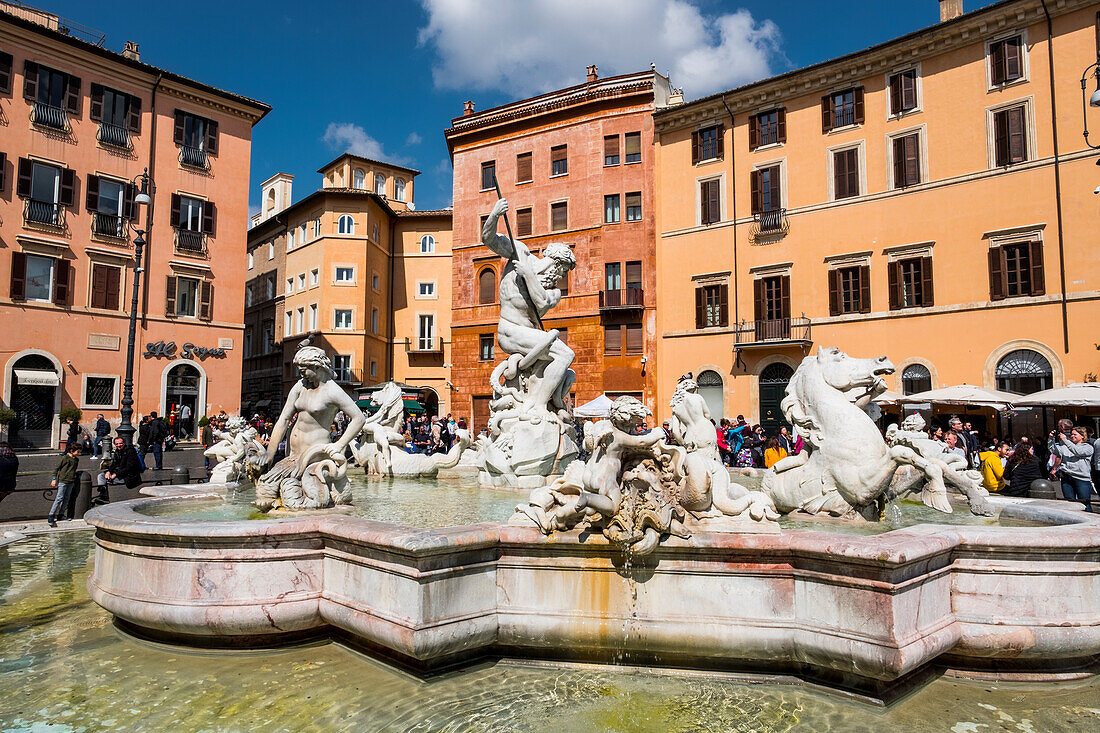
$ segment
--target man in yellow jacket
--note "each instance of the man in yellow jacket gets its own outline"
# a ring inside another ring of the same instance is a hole
[[[1000,441],[992,449],[979,453],[980,469],[982,477],[983,487],[992,493],[1002,491],[1005,485],[1003,476],[1006,458],[1010,449],[1006,442]]]

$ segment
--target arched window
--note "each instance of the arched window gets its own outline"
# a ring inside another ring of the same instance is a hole
[[[374,181],[374,187],[376,195],[385,196],[386,192],[386,181],[385,177],[376,173]]]
[[[405,201],[405,188],[406,182],[400,178],[395,178],[394,187],[394,196],[396,201]]]
[[[423,235],[420,240],[420,253],[435,253],[435,238],[431,235]]]
[[[723,382],[720,374],[713,370],[706,370],[699,373],[696,379],[698,387],[698,394],[704,398],[712,417],[717,422],[723,415],[724,406],[723,393]]]
[[[998,362],[995,372],[997,390],[1020,394],[1028,394],[1052,388],[1052,369],[1048,360],[1037,352],[1027,349],[1021,349],[1009,353]]]
[[[274,188],[270,188],[267,193],[267,206],[266,210],[269,214],[274,211],[276,203],[276,194]]]
[[[359,189],[361,190],[366,188],[366,173],[361,169],[356,168],[353,173],[353,185],[355,189]]]
[[[901,381],[902,395],[911,395],[930,390],[932,388],[931,379],[931,374],[928,368],[921,364],[911,364],[903,370]]]
[[[346,214],[339,216],[338,225],[338,234],[355,234],[355,226],[353,216]]]
[[[491,304],[495,302],[496,298],[496,282],[495,271],[491,268],[485,268],[480,272],[478,277],[479,295],[479,304]]]

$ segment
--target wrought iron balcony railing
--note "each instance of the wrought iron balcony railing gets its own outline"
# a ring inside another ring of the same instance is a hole
[[[41,102],[34,102],[31,112],[31,122],[36,125],[65,132],[70,132],[71,130],[67,111],[63,108],[54,106]]]
[[[758,344],[781,341],[809,342],[811,333],[811,320],[803,315],[798,318],[786,318],[752,321],[743,321],[736,327],[735,336],[735,343],[739,345]]]
[[[176,236],[176,251],[180,253],[195,255],[206,255],[206,236],[202,233],[184,229],[178,229]]]
[[[627,287],[629,288],[618,290],[604,290],[599,292],[599,309],[641,308],[644,307],[644,292],[641,288],[635,287]]]
[[[34,224],[58,228],[65,228],[65,214],[66,208],[59,203],[40,201],[33,199],[27,199],[24,208],[24,224]]]
[[[120,216],[113,214],[94,212],[92,218],[92,227],[93,233],[98,235],[116,238],[126,238],[127,232],[126,221]]]
[[[790,226],[785,207],[758,212],[753,215],[754,221],[751,234],[754,240],[760,238],[777,238],[785,236],[789,232]]]
[[[129,130],[124,127],[104,122],[100,124],[97,134],[97,139],[100,143],[111,146],[128,150],[133,148]]]
[[[200,148],[184,145],[180,147],[179,162],[183,165],[200,169],[205,171],[209,169],[209,159],[207,153]]]

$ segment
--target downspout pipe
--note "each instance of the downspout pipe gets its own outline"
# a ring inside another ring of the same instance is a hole
[[[1059,142],[1057,122],[1057,110],[1055,76],[1055,64],[1053,50],[1053,30],[1052,19],[1045,0],[1040,0],[1045,15],[1048,35],[1047,43],[1049,70],[1049,81],[1051,108],[1051,119],[1053,142],[1055,185],[1056,213],[1058,228],[1058,244],[1063,342],[1064,353],[1068,354],[1070,350],[1068,330],[1068,308],[1067,301],[1062,202]]]
[[[396,249],[396,229],[397,219],[395,213],[390,214],[390,245],[387,292],[387,327],[388,331],[387,338],[387,381],[396,381],[394,373],[395,358],[394,353],[396,346],[394,305],[394,280]]]
[[[736,146],[734,138],[734,115],[727,103],[724,93],[720,99],[730,118],[731,142],[729,147],[730,165],[730,207],[733,237],[733,271],[732,275],[733,285],[733,293],[732,297],[734,313],[733,322],[735,330],[740,323],[739,311],[738,282],[739,277],[738,258],[737,211],[737,202],[736,197],[737,181],[735,164],[736,154]]]
[[[149,174],[152,184],[149,191],[151,199],[146,211],[146,220],[145,224],[146,236],[145,260],[143,264],[144,272],[142,276],[144,280],[144,289],[142,303],[141,322],[143,331],[147,329],[147,313],[149,300],[150,272],[150,260],[153,214],[153,210],[156,203],[156,167],[157,93],[163,78],[163,73],[159,73],[152,87],[149,153]]]

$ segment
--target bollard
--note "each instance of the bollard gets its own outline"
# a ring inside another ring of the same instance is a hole
[[[176,466],[173,471],[174,478],[173,479],[173,484],[186,484],[190,483],[190,473],[188,468],[183,466]]]
[[[77,476],[77,483],[76,490],[70,500],[69,515],[74,519],[81,519],[91,506],[91,501],[93,485],[91,474],[86,471],[78,471]]]

